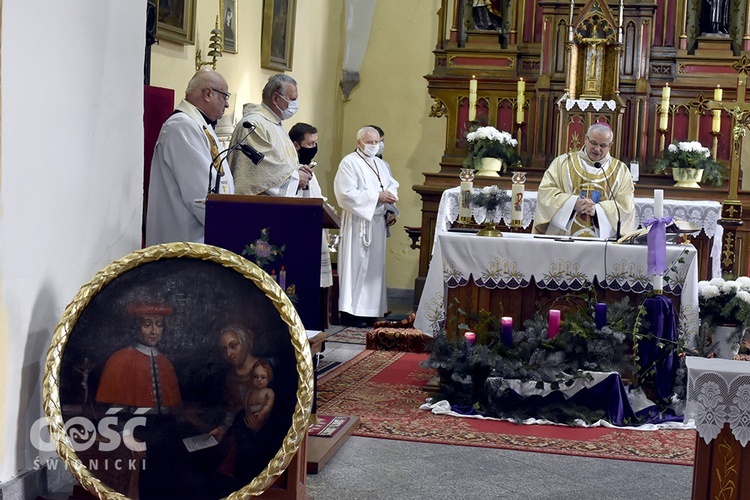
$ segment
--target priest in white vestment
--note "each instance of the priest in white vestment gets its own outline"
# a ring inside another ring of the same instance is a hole
[[[219,179],[218,192],[224,194],[234,194],[233,178],[226,161],[219,158],[219,141],[213,128],[228,106],[230,94],[225,79],[217,72],[205,69],[197,72],[188,84],[185,97],[161,128],[152,159],[149,186],[146,231],[146,245],[173,242],[204,242],[205,206],[204,201],[208,193],[210,179],[211,188],[216,187],[217,174]]]
[[[298,94],[296,81],[284,73],[271,76],[262,91],[262,104],[246,104],[243,108],[243,117],[234,130],[230,144],[242,143],[253,148],[265,156],[257,165],[240,149],[234,150],[229,157],[229,164],[234,178],[237,194],[283,196],[292,197],[300,195],[300,191],[306,188],[312,175],[308,166],[298,166],[297,151],[282,125],[282,121],[291,118],[298,109]],[[244,127],[245,121],[256,127],[251,131]]]
[[[571,151],[554,159],[546,171],[539,185],[533,233],[544,234],[610,238],[616,235],[619,220],[621,236],[635,230],[634,187],[628,166],[609,155],[614,133],[609,126],[602,123],[595,123],[587,130],[584,147],[579,151]]]
[[[386,282],[386,264],[385,257],[387,228],[394,223],[399,213],[396,206],[398,183],[391,175],[390,169],[376,156],[380,140],[378,132],[373,127],[365,127],[357,133],[357,149],[342,159],[334,180],[334,192],[342,213],[341,235],[338,260],[339,288],[339,311],[365,319],[381,317],[387,311]]]

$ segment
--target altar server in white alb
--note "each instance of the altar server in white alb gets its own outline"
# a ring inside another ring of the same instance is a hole
[[[185,97],[161,128],[152,159],[148,198],[146,237],[146,245],[180,241],[204,242],[205,206],[202,202],[208,194],[210,176],[213,188],[218,175],[220,180],[218,192],[224,194],[234,194],[233,178],[226,161],[216,157],[220,154],[219,141],[213,128],[229,105],[228,84],[218,72],[206,69],[197,72],[188,84]]]
[[[373,127],[364,127],[357,132],[357,149],[341,160],[334,181],[334,192],[339,205],[342,209],[341,239],[338,261],[339,285],[339,310],[364,319],[381,317],[387,311],[385,253],[388,228],[395,223],[399,212],[396,206],[398,183],[391,175],[390,169],[377,156],[380,140],[378,132]]]
[[[570,151],[554,159],[545,173],[539,186],[533,233],[607,238],[615,236],[619,219],[621,236],[635,230],[634,187],[629,169],[623,162],[611,157],[609,153],[613,139],[612,129],[605,123],[595,123],[589,127],[585,137],[584,147],[579,151]]]

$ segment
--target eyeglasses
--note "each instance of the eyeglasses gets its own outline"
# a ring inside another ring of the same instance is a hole
[[[611,141],[610,143],[599,143],[595,141],[592,141],[587,135],[586,138],[592,146],[596,147],[600,147],[603,149],[607,149],[612,145]]]
[[[231,93],[227,92],[214,88],[210,88],[211,90],[216,92],[224,96],[225,101],[227,102],[229,101],[231,97]]]

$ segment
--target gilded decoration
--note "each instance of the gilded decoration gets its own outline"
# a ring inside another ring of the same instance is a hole
[[[63,369],[82,342],[90,338],[82,334],[89,327],[90,309],[102,309],[102,302],[113,306],[120,302],[106,302],[112,289],[125,290],[124,298],[129,289],[121,284],[134,275],[164,275],[177,269],[184,277],[199,268],[200,274],[207,267],[232,286],[248,288],[265,296],[269,301],[268,306],[278,313],[284,332],[280,332],[280,337],[290,344],[296,366],[296,400],[290,426],[279,449],[263,470],[248,484],[226,497],[230,499],[246,498],[260,494],[285,470],[302,443],[309,424],[313,393],[312,364],[308,340],[304,328],[291,302],[275,281],[252,262],[232,252],[213,246],[194,243],[172,243],[144,248],[111,263],[83,285],[64,311],[55,331],[47,353],[43,383],[43,401],[50,434],[59,455],[80,484],[93,495],[103,499],[127,499],[124,494],[113,489],[111,481],[102,478],[100,469],[90,470],[80,456],[80,441],[64,420],[62,398]],[[190,293],[179,290],[171,296],[187,297]],[[97,324],[95,329],[105,331],[109,324]],[[71,381],[63,380],[66,388]],[[165,476],[164,482],[174,479]],[[114,311],[111,316],[120,318]]]
[[[730,499],[735,498],[735,491],[737,486],[738,472],[733,453],[731,443],[724,437],[718,447],[721,458],[721,462],[715,469],[716,478],[719,488],[719,490],[714,498],[717,500]]]
[[[488,288],[501,287],[514,289],[527,286],[528,282],[524,274],[518,268],[517,263],[509,260],[497,257],[493,261],[488,263],[486,271],[482,271],[481,279],[477,281],[477,285]]]
[[[704,92],[700,92],[697,99],[689,103],[688,106],[693,109],[696,109],[699,115],[704,116],[709,109],[708,104],[710,100],[704,96]]]
[[[743,54],[737,62],[731,66],[740,74],[746,74],[744,75],[750,74],[750,60],[747,56]]]
[[[434,117],[439,118],[447,115],[448,112],[446,107],[442,100],[438,99],[439,98],[433,97],[434,102],[430,110],[429,117]]]

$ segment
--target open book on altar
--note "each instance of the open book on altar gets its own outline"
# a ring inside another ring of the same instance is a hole
[[[673,219],[666,227],[667,241],[674,242],[678,235],[688,233],[694,233],[700,231],[701,228],[692,222],[680,219]],[[623,236],[616,243],[637,244],[645,244],[647,241],[647,237],[650,227],[642,227],[633,232]]]

